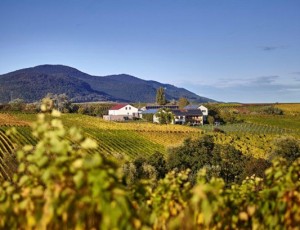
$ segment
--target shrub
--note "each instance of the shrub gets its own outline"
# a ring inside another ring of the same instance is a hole
[[[19,164],[17,172],[13,177],[13,182],[5,182],[0,185],[0,228],[7,229],[109,229],[134,227],[134,209],[128,199],[123,186],[120,182],[121,176],[118,170],[118,166],[112,161],[104,158],[96,152],[91,155],[88,153],[97,147],[97,143],[93,139],[85,138],[77,128],[65,129],[60,120],[56,118],[47,122],[44,114],[40,114],[37,122],[33,124],[33,135],[40,140],[36,146],[27,145],[17,152],[17,157]],[[55,118],[60,115],[58,111],[53,110],[52,114]]]

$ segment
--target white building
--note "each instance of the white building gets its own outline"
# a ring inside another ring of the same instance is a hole
[[[208,116],[208,110],[205,106],[201,105],[197,108],[200,109],[203,115],[204,116]]]
[[[171,110],[170,112],[173,114],[174,118],[172,124],[184,124],[188,123],[192,125],[203,125],[203,115],[200,109],[194,109],[186,110],[182,109],[184,110]],[[153,122],[155,123],[159,123],[159,118],[158,118],[155,113],[153,117]],[[163,110],[162,112],[164,112]]]
[[[138,109],[135,107],[129,104],[118,104],[114,106],[108,111],[108,115],[103,116],[104,119],[107,120],[115,120],[119,121],[130,120],[134,118],[138,118]]]
[[[138,109],[135,107],[129,104],[118,104],[114,106],[109,110],[109,114],[107,115],[116,115],[133,116],[137,116],[138,114]]]
[[[201,105],[189,105],[187,106],[183,109],[189,110],[193,110],[197,109],[201,111],[203,116],[203,121],[205,121],[206,123],[208,115],[208,110],[205,106]]]

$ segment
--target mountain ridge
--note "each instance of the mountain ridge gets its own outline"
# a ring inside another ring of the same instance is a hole
[[[15,71],[0,75],[0,103],[6,103],[13,98],[22,98],[27,102],[31,102],[39,100],[44,97],[47,93],[66,93],[72,101],[76,102],[95,101],[138,102],[154,102],[157,88],[161,87],[165,88],[165,92],[167,100],[177,100],[181,97],[185,97],[192,102],[196,102],[200,103],[207,102],[214,102],[214,100],[200,96],[186,89],[177,87],[173,85],[151,80],[146,80],[127,74],[118,74],[102,76],[96,76],[85,73],[75,68],[63,65],[54,65],[46,64],[33,67],[21,69]]]

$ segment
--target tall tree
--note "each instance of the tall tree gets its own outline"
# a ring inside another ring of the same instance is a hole
[[[71,103],[69,100],[67,95],[65,94],[58,94],[48,93],[45,97],[51,99],[53,103],[53,107],[60,111],[61,112],[69,112]]]
[[[178,103],[179,108],[182,109],[186,106],[190,104],[191,103],[187,100],[188,99],[184,97],[180,97]]]
[[[10,105],[12,110],[20,111],[24,108],[25,104],[24,100],[19,98],[18,98],[16,99],[15,99],[9,102],[9,106]]]
[[[157,89],[156,98],[156,103],[160,105],[164,105],[166,104],[165,91],[163,87],[161,87]]]

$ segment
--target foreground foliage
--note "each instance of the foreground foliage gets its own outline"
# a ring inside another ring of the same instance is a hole
[[[96,149],[97,145],[92,139],[84,138],[76,128],[65,130],[60,120],[54,119],[49,122],[45,122],[45,115],[41,114],[38,121],[33,126],[33,135],[40,140],[36,146],[26,145],[16,154],[19,162],[19,167],[11,182],[5,181],[0,188],[0,226],[4,229],[68,229],[72,228],[83,229],[99,228],[103,229],[124,228],[129,227],[133,221],[132,208],[122,185],[119,181],[117,164],[105,159],[96,153],[92,155],[88,154],[89,150]]]
[[[17,153],[18,168],[10,181],[3,181],[0,186],[0,229],[7,229],[182,229],[297,229],[300,225],[300,158],[287,159],[275,157],[271,166],[265,172],[265,180],[254,176],[248,177],[240,184],[233,183],[228,187],[222,178],[217,178],[215,174],[209,174],[209,167],[201,167],[196,173],[195,168],[171,171],[162,179],[149,177],[150,179],[140,178],[133,183],[129,183],[128,175],[124,175],[120,167],[112,160],[103,157],[96,150],[98,145],[94,140],[84,137],[77,128],[65,129],[58,118],[46,121],[44,115],[39,115],[39,119],[33,126],[33,135],[40,141],[35,145],[25,145]],[[223,147],[217,147],[217,156],[225,157],[223,162],[225,166],[233,156],[221,156],[229,153],[231,148]],[[195,144],[200,145],[199,153],[206,155],[213,146],[207,146],[205,142],[190,142],[186,147],[191,147]],[[160,166],[165,160],[158,155],[149,161]],[[142,164],[141,168],[149,173],[153,172],[151,167]],[[191,183],[189,178],[192,173],[195,178],[195,183]],[[53,116],[58,117],[59,113],[54,111]]]

